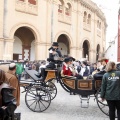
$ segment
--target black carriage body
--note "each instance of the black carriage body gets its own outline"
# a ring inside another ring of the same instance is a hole
[[[66,76],[62,78],[63,84],[64,82],[65,88],[66,86],[68,90],[69,88],[69,92],[72,92],[78,94],[82,96],[86,96],[95,94],[98,89],[101,85],[101,80],[87,79],[88,80],[81,79],[77,79],[74,77]]]

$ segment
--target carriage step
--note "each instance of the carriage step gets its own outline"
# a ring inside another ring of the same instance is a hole
[[[81,103],[81,108],[88,108],[89,106],[89,102],[90,96],[88,95],[84,96],[80,95]]]

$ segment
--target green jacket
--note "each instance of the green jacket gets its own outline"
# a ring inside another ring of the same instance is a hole
[[[105,98],[107,100],[120,100],[120,71],[118,71],[112,70],[112,71],[105,73],[102,80],[101,91],[101,98]]]
[[[23,70],[24,72],[24,68],[22,64],[23,63],[16,63],[16,74],[22,74]]]

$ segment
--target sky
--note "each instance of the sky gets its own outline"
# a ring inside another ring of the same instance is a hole
[[[92,1],[98,5],[98,6],[102,11],[105,15],[107,24],[108,26],[106,32],[106,50],[109,45],[110,40],[111,41],[118,40],[116,39],[115,39],[118,33],[118,11],[120,4],[119,5],[119,0],[90,0]]]

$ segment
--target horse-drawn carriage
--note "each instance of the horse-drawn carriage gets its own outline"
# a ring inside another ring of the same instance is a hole
[[[90,78],[84,79],[76,79],[76,77],[70,76],[58,76],[58,72],[57,69],[44,69],[46,75],[41,77],[38,76],[38,72],[34,70],[30,70],[26,68],[25,70],[28,75],[29,75],[29,79],[25,79],[20,81],[20,86],[24,88],[24,91],[22,92],[26,92],[25,97],[25,102],[28,108],[31,110],[35,112],[41,112],[46,110],[50,105],[52,100],[56,97],[57,93],[57,88],[54,83],[53,80],[57,79],[65,91],[69,92],[71,95],[71,93],[80,95],[81,105],[81,107],[84,107],[82,103],[83,101],[87,101],[87,102],[89,106],[89,101],[90,97],[94,95],[95,98],[100,109],[104,114],[109,115],[108,112],[108,107],[106,101],[102,102],[100,98],[100,93],[101,79],[88,79]],[[88,107],[87,105],[86,107]]]
[[[45,76],[40,78],[39,79],[38,74],[35,70],[31,70],[25,69],[26,72],[30,77],[32,79],[20,81],[21,86],[25,88],[25,93],[26,91],[25,98],[25,102],[28,108],[33,111],[36,112],[41,112],[45,110],[50,106],[51,100],[52,100],[56,97],[57,93],[57,88],[54,83],[53,81],[55,80],[59,81],[59,82],[65,91],[69,92],[71,94],[76,94],[80,96],[81,103],[81,107],[88,107],[89,105],[89,101],[90,97],[94,95],[95,98],[100,109],[104,114],[108,115],[108,107],[106,102],[102,102],[100,98],[100,93],[101,79],[95,79],[97,80],[91,79],[77,79],[76,77],[70,76],[58,76],[58,72],[57,69],[52,70],[48,69],[44,69],[46,73],[46,75]],[[85,101],[87,102],[87,106],[84,106],[83,101]],[[33,81],[28,81],[31,80]]]

